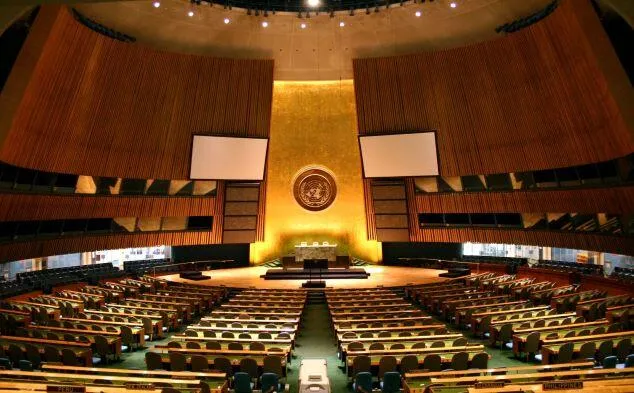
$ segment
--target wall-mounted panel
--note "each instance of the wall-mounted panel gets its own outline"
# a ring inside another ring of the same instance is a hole
[[[436,130],[441,176],[499,173],[569,166],[621,157],[634,151],[633,139],[596,56],[594,35],[605,35],[599,23],[586,23],[593,10],[589,1],[564,1],[552,15],[530,27],[498,39],[466,47],[399,57],[360,59],[354,61],[355,88],[360,135],[366,135]]]
[[[0,198],[0,221],[33,220],[46,220],[70,218],[125,217],[165,217],[206,216],[213,215],[216,199],[215,197],[198,197],[192,198],[168,197],[126,197],[57,195],[9,194],[1,193]]]
[[[262,137],[268,137],[271,110],[273,62],[268,60],[234,60],[156,51],[138,44],[129,44],[113,40],[90,30],[73,19],[66,8],[59,7],[47,41],[34,68],[27,88],[14,114],[11,127],[0,152],[0,160],[23,167],[66,173],[148,179],[187,179],[189,174],[192,134]]]
[[[546,246],[608,252],[627,255],[634,255],[634,243],[631,237],[615,236],[595,234],[584,234],[559,231],[551,231],[500,229],[472,228],[442,228],[438,229],[422,229],[416,232],[411,238],[411,242],[444,242],[461,243],[466,242],[512,244]]]
[[[195,232],[139,233],[115,235],[71,237],[46,240],[16,242],[0,245],[0,262],[55,255],[98,250],[153,246],[160,245],[187,245],[210,244],[215,242],[212,231],[197,231]]]

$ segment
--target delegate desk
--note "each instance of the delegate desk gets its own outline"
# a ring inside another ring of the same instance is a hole
[[[22,345],[27,344],[31,344],[38,348],[41,354],[44,355],[44,347],[49,346],[55,347],[61,351],[61,349],[69,349],[73,351],[80,362],[87,366],[92,366],[93,353],[91,348],[92,344],[89,342],[73,342],[58,340],[38,339],[40,338],[12,336],[0,336],[0,344],[6,352],[10,344]],[[24,350],[25,354],[24,358],[26,358],[26,348],[21,348]]]
[[[453,357],[456,353],[463,352],[468,353],[469,363],[477,353],[484,353],[484,345],[470,345],[468,346],[445,347],[439,348],[428,348],[416,349],[414,353],[412,350],[376,351],[349,351],[346,360],[346,375],[350,378],[354,377],[353,372],[353,365],[355,356],[369,356],[373,368],[379,367],[380,359],[384,356],[395,356],[398,365],[404,356],[420,354],[422,356],[418,357],[419,367],[424,364],[425,355],[440,355],[442,365],[447,365],[451,363]]]
[[[314,242],[312,244],[302,243],[298,245],[295,245],[295,262],[303,262],[306,260],[326,260],[329,262],[336,262],[337,257],[336,252],[337,245],[325,243],[321,244]]]
[[[542,353],[542,364],[550,364],[559,355],[559,350],[563,344],[569,343],[573,343],[573,353],[576,354],[580,349],[582,345],[588,342],[596,342],[600,344],[600,342],[610,340],[613,342],[613,349],[616,349],[619,341],[627,338],[634,339],[634,331],[624,331],[622,332],[608,333],[592,335],[569,337],[565,338],[560,338],[549,340],[548,339],[542,340],[541,355]]]

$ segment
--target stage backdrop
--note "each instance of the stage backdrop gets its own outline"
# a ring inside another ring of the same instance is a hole
[[[325,241],[338,244],[338,255],[348,254],[372,262],[380,260],[380,243],[367,240],[361,161],[358,143],[356,114],[353,83],[349,80],[328,82],[274,82],[270,138],[266,176],[266,196],[264,232],[264,240],[251,245],[251,260],[255,263],[264,262],[293,252],[295,245],[301,242]]]

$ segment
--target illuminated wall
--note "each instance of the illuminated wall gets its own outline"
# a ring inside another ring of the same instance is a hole
[[[274,86],[267,172],[266,207],[264,241],[253,244],[251,251],[252,262],[258,263],[292,253],[295,245],[301,242],[325,241],[337,243],[339,256],[347,254],[373,262],[380,260],[380,243],[367,240],[361,162],[357,137],[357,125],[353,82],[348,80],[328,82],[275,82]],[[323,166],[335,176],[337,195],[333,203],[324,211],[314,212],[303,209],[295,200],[293,194],[293,179],[302,169],[311,166]]]

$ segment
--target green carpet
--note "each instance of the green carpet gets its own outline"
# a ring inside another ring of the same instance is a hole
[[[337,351],[336,342],[329,323],[329,314],[326,304],[307,304],[303,318],[303,324],[300,330],[300,336],[296,339],[295,357],[292,361],[287,380],[290,385],[290,392],[294,393],[299,391],[298,385],[299,369],[302,359],[309,358],[322,358],[327,360],[329,378],[332,392],[343,392],[347,391],[347,379],[344,371],[340,368],[343,364],[337,356]]]

